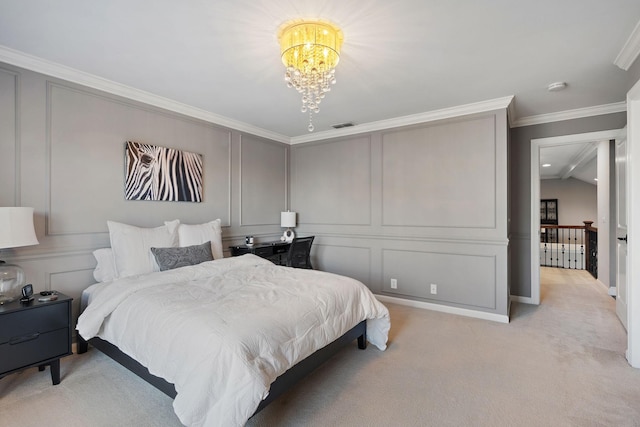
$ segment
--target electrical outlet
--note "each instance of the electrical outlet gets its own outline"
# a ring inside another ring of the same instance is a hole
[[[430,287],[430,293],[435,295],[436,293],[437,295],[437,284],[431,284]]]
[[[390,281],[390,285],[391,289],[397,289],[397,279],[392,278]]]

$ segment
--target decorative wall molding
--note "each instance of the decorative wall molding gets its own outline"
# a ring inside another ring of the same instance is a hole
[[[246,226],[280,226],[280,221],[279,216],[274,218],[273,222],[257,223],[250,223],[248,224],[243,222],[243,211],[244,207],[243,190],[243,181],[245,177],[245,173],[243,163],[243,158],[245,151],[245,142],[246,137],[243,135],[239,135],[239,151],[238,166],[239,170],[238,195],[240,201],[238,211],[239,224],[241,227]],[[281,209],[286,210],[289,206],[289,187],[287,181],[289,174],[289,150],[285,146],[283,150],[284,174],[285,182],[283,183],[285,187],[283,204]],[[276,146],[276,144],[272,141],[263,141],[264,143]],[[255,238],[258,235],[253,234]],[[281,144],[278,148],[283,147]]]
[[[21,193],[20,188],[21,179],[20,181],[21,153],[21,138],[20,117],[21,113],[20,102],[20,75],[12,71],[0,67],[0,73],[3,73],[9,76],[9,78],[13,80],[14,100],[13,105],[14,121],[13,126],[14,138],[13,145],[14,155],[13,178],[13,182],[3,183],[4,186],[10,186],[13,194],[11,198],[13,202],[12,206],[21,206],[20,195]],[[0,164],[0,167],[6,168],[7,165]]]
[[[293,145],[332,138],[336,138],[397,127],[422,123],[499,109],[508,109],[508,121],[510,127],[520,127],[626,111],[626,103],[623,102],[560,112],[520,118],[516,118],[514,103],[515,96],[511,96],[385,120],[357,125],[339,130],[332,130],[296,137],[290,137],[222,116],[166,98],[68,67],[0,45],[0,61],[36,72],[44,74],[144,103],[242,132]],[[631,56],[637,57],[640,53],[640,22],[619,55],[621,64],[626,64]]]
[[[395,118],[377,121],[345,128],[338,130],[332,130],[291,138],[291,145],[326,139],[390,129],[405,126],[424,123],[451,118],[508,108],[515,96],[508,96],[506,97],[442,109]]]
[[[166,98],[119,83],[65,66],[0,45],[0,61],[4,62],[36,72],[113,94],[202,120],[225,127],[289,144],[289,137],[197,108]]]
[[[512,127],[521,127],[575,119],[624,112],[626,111],[626,102],[622,101],[622,102],[615,103],[564,111],[553,113],[525,117],[515,120],[511,126]]]
[[[59,230],[54,226],[56,218],[60,217],[53,204],[53,194],[55,189],[59,189],[62,181],[56,185],[53,172],[57,169],[68,169],[69,165],[60,163],[53,154],[57,144],[63,144],[59,141],[55,143],[54,138],[56,127],[54,120],[54,113],[57,108],[63,108],[65,103],[59,104],[60,99],[56,95],[70,95],[79,97],[83,101],[98,102],[122,112],[124,107],[128,113],[134,112],[142,114],[146,117],[160,118],[167,123],[178,123],[198,132],[205,132],[208,138],[201,141],[199,147],[203,150],[211,148],[214,140],[222,153],[218,158],[223,159],[220,163],[226,163],[226,172],[221,167],[216,170],[221,172],[220,182],[227,180],[225,196],[216,200],[226,200],[227,208],[225,217],[221,213],[222,227],[231,227],[232,143],[232,131],[226,128],[221,128],[213,124],[169,111],[157,109],[147,104],[140,104],[129,99],[112,96],[84,87],[78,87],[55,81],[46,80],[46,111],[45,144],[46,174],[47,182],[45,193],[46,200],[45,211],[45,236],[62,236],[100,234],[106,232],[100,228],[92,228]],[[206,192],[203,203],[208,203],[210,195]],[[115,173],[119,173],[123,166],[114,168]],[[118,166],[124,157],[120,156],[118,160]],[[221,156],[226,152],[226,159]],[[124,137],[120,143],[124,144]]]
[[[640,20],[632,32],[619,53],[614,61],[615,65],[624,70],[627,71],[640,55]]]

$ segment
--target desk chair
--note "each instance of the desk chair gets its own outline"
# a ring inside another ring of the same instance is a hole
[[[311,237],[298,238],[294,238],[289,248],[286,265],[290,267],[298,268],[313,269],[311,262],[310,257],[311,246],[315,236],[309,236]]]

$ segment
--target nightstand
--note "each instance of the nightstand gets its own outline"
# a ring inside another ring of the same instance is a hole
[[[34,294],[34,302],[24,305],[18,300],[0,306],[0,377],[32,367],[38,367],[42,371],[46,365],[50,365],[53,385],[60,384],[60,358],[72,354],[71,343],[72,343],[71,306],[72,298],[59,293],[56,301],[38,302],[39,294]]]

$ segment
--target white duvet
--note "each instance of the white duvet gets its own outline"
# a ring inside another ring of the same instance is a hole
[[[385,349],[390,323],[388,311],[363,284],[353,279],[320,271],[285,268],[250,254],[239,257],[221,259],[194,266],[122,279],[100,286],[92,295],[90,303],[79,319],[77,329],[85,340],[98,336],[112,343],[147,367],[152,374],[162,377],[175,385],[177,393],[173,407],[182,424],[192,426],[243,426],[268,394],[270,384],[290,367],[337,338],[361,321],[367,319],[367,339],[381,350]]]

